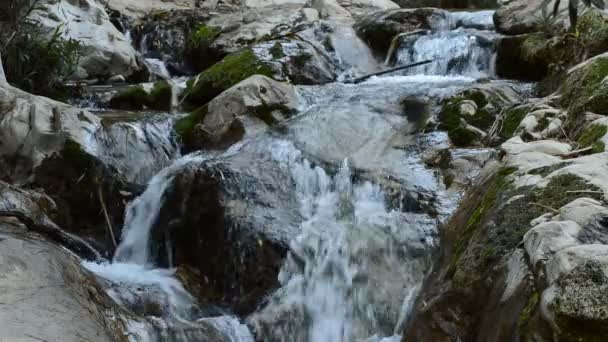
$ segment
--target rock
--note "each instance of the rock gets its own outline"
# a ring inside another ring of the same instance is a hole
[[[258,44],[252,47],[253,52],[273,70],[273,79],[280,80],[289,81],[290,83],[308,85],[329,83],[337,79],[338,69],[331,57],[315,46],[308,42],[298,40],[282,39]]]
[[[546,318],[554,325],[561,339],[579,339],[591,341],[600,341],[608,332],[606,325],[608,321],[608,313],[606,309],[608,302],[604,294],[608,287],[608,263],[605,256],[595,256],[575,266],[565,275],[561,278],[555,286],[544,292],[543,300],[547,302],[544,309],[550,312]],[[576,251],[572,248],[571,252]]]
[[[517,137],[512,138],[501,145],[501,149],[508,154],[514,155],[526,152],[539,152],[551,155],[558,156],[569,152],[573,149],[569,144],[551,140],[542,140],[530,142],[524,142],[518,135]]]
[[[145,68],[138,61],[137,53],[123,34],[113,26],[107,13],[102,5],[92,0],[74,1],[60,0],[62,1],[45,1],[42,8],[33,12],[31,18],[39,23],[50,35],[60,26],[62,35],[67,39],[73,39],[81,43],[83,47],[83,55],[79,61],[78,69],[75,74],[79,79],[106,78],[118,75],[126,76],[128,78],[134,76]]]
[[[549,71],[549,65],[538,51],[543,47],[548,38],[541,34],[530,34],[508,37],[504,37],[498,40],[496,59],[496,72],[498,76],[506,78],[518,79],[528,81],[539,81],[546,77]]]
[[[175,1],[153,0],[149,0],[144,3],[139,0],[113,0],[107,2],[107,7],[112,10],[136,19],[140,19],[148,14],[152,12],[170,12],[187,8],[191,11],[196,8],[196,0],[183,0]]]
[[[153,233],[160,246],[164,246],[164,234],[169,234],[173,247],[175,265],[189,265],[198,271],[200,284],[204,292],[200,297],[205,301],[226,305],[239,314],[250,314],[266,295],[278,287],[278,273],[288,249],[289,242],[298,234],[300,220],[299,204],[292,187],[293,179],[286,165],[279,164],[266,148],[270,142],[264,139],[259,141],[249,141],[232,153],[185,167],[176,177],[173,186],[168,193]],[[161,250],[157,253],[161,260],[168,255]]]
[[[120,75],[116,75],[111,77],[110,77],[107,82],[111,84],[122,83],[126,83],[126,80],[124,76]]]
[[[430,8],[422,8],[418,9],[403,9],[384,11],[373,14],[359,21],[356,26],[357,31],[366,43],[371,47],[375,54],[384,59],[388,52],[394,37],[400,34],[421,30],[430,30],[440,28],[442,24],[446,23],[449,14],[442,10]]]
[[[195,77],[188,81],[188,87],[185,93],[187,102],[198,107],[204,105],[226,90],[240,82],[256,74],[271,77],[273,76],[273,70],[250,49],[247,49],[240,52],[227,56],[220,62],[214,65]]]
[[[180,9],[167,12],[165,11],[159,12],[153,11],[141,19],[142,23],[134,28],[132,33],[135,43],[142,48],[146,56],[159,58],[167,62],[167,69],[173,74],[191,74],[205,69],[221,59],[225,54],[210,48],[210,44],[214,41],[219,31],[216,27],[205,24],[210,18],[208,10],[196,9]]]
[[[518,168],[520,170],[525,172],[526,171],[548,167],[562,163],[564,161],[560,158],[543,152],[536,152],[524,152],[515,154],[511,154],[507,155],[504,161],[505,166]]]
[[[31,95],[5,84],[0,84],[0,93],[5,94],[0,99],[0,110],[2,117],[0,124],[0,139],[3,143],[0,149],[0,156],[7,166],[4,177],[18,183],[42,187],[62,209],[57,221],[64,228],[95,243],[100,250],[108,251],[113,248],[107,228],[106,218],[98,205],[101,193],[114,228],[120,228],[124,212],[124,200],[128,200],[135,195],[138,188],[131,183],[138,182],[144,185],[150,172],[154,173],[164,166],[175,147],[170,139],[168,130],[161,133],[152,129],[114,130],[104,128],[99,118],[85,111],[42,97]],[[140,167],[133,168],[132,154],[118,152],[117,147],[122,147],[127,152],[140,151],[146,153],[137,157],[145,160]],[[146,138],[146,134],[155,136],[153,144]],[[132,194],[126,196],[120,192]]]
[[[547,262],[555,253],[568,247],[574,246],[578,244],[577,238],[582,229],[576,222],[570,221],[552,221],[539,224],[526,233],[523,239],[526,252],[530,259],[531,265],[536,266],[540,261]]]
[[[320,19],[331,19],[335,20],[346,19],[350,19],[352,15],[335,0],[312,0],[310,4],[312,8],[316,9],[319,13]]]
[[[176,128],[188,150],[196,150],[204,148],[226,148],[242,139],[244,135],[251,135],[253,131],[263,129],[287,118],[297,110],[297,99],[295,89],[289,85],[281,83],[260,75],[254,75],[227,90],[200,109],[180,120],[176,124]]]
[[[372,14],[381,11],[390,10],[399,8],[399,5],[392,1],[388,0],[338,0],[339,4],[350,13],[353,18],[358,19]]]
[[[486,141],[487,135],[494,124],[502,108],[508,107],[520,101],[520,96],[513,88],[508,85],[492,84],[481,84],[473,86],[469,89],[458,93],[443,101],[439,115],[440,128],[446,130],[452,142],[457,146],[468,146],[483,145],[485,142],[493,146],[494,142]]]
[[[541,9],[545,1],[541,0],[513,0],[505,3],[498,8],[494,16],[494,20],[496,24],[497,31],[504,34],[515,35],[535,32],[543,28],[539,26],[537,16],[541,14]],[[568,1],[561,1],[560,3],[558,19],[554,22],[554,30],[565,29],[568,25]],[[552,13],[553,9],[552,3],[546,2],[547,13]]]
[[[608,53],[604,53],[577,65],[569,70],[561,85],[559,90],[562,95],[563,103],[576,108],[591,110],[598,112],[603,112],[605,108],[603,108],[603,101],[604,95],[601,94],[602,88],[601,84],[603,80],[608,74]]]
[[[145,105],[147,101],[148,94],[141,85],[133,86],[119,92],[111,98],[109,104],[110,108],[126,110],[143,110]]]

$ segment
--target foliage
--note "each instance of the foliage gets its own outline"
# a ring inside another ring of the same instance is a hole
[[[75,71],[79,62],[82,49],[81,45],[77,40],[63,38],[63,25],[59,25],[55,30],[49,33],[44,30],[39,23],[29,17],[31,13],[40,9],[38,0],[31,2],[25,0],[12,0],[2,5],[7,17],[0,35],[0,51],[7,79],[13,85],[24,90],[35,94],[48,96],[61,99],[65,94],[64,85],[65,79]]]

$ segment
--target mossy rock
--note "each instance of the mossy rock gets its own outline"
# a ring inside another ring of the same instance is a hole
[[[592,125],[581,134],[578,140],[581,148],[592,147],[591,153],[600,153],[605,151],[605,143],[600,140],[608,134],[608,127],[603,125]]]
[[[457,146],[468,146],[472,145],[476,142],[478,137],[476,133],[463,126],[463,120],[481,130],[488,130],[493,124],[495,120],[495,115],[491,113],[485,108],[489,103],[488,97],[483,91],[476,89],[472,89],[464,92],[450,99],[442,105],[442,109],[439,115],[440,124],[440,128],[446,130],[452,142]],[[476,104],[477,109],[474,115],[466,115],[461,112],[460,107],[464,100],[471,100]]]
[[[192,145],[193,141],[193,133],[194,129],[197,124],[201,123],[204,118],[208,113],[208,108],[206,105],[199,108],[185,116],[177,120],[174,125],[174,129],[181,140],[183,145],[187,146]]]
[[[473,214],[469,219],[461,233],[455,245],[455,251],[452,258],[452,270],[455,282],[460,286],[465,286],[479,279],[506,255],[512,252],[521,242],[525,234],[531,229],[530,222],[534,219],[550,211],[546,207],[558,209],[576,199],[583,197],[591,197],[601,201],[601,194],[589,193],[578,193],[577,190],[589,190],[596,191],[600,189],[588,184],[584,179],[569,173],[551,178],[547,186],[543,188],[526,187],[513,189],[508,177],[515,169],[502,169],[496,175]]]
[[[562,83],[559,91],[562,96],[563,107],[569,107],[575,110],[586,110],[587,104],[590,98],[594,95],[595,91],[601,88],[600,85],[602,81],[608,74],[608,55],[604,56],[603,55],[594,58],[577,67],[570,73]]]
[[[284,53],[282,45],[280,42],[276,42],[269,50],[270,54],[272,55],[273,59],[277,60],[282,58],[285,57],[285,53]]]
[[[125,110],[143,110],[148,100],[148,94],[140,84],[136,86],[132,86],[126,89],[119,92],[112,97],[109,104],[111,108]]]
[[[226,90],[253,75],[258,74],[273,78],[273,72],[271,68],[257,57],[251,49],[246,49],[231,55],[227,56],[222,60],[204,71],[196,77],[188,81],[188,87],[186,91],[186,99],[189,104],[195,107],[202,106]]]
[[[146,104],[148,108],[157,110],[166,111],[171,110],[172,94],[172,89],[170,85],[167,81],[161,81],[156,83],[155,83],[153,88],[147,98]]]
[[[505,114],[501,132],[501,137],[505,139],[510,139],[514,135],[522,120],[524,119],[528,112],[528,107],[520,106],[515,108],[508,110]]]

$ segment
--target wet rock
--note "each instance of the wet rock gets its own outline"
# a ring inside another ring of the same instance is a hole
[[[168,193],[155,230],[157,245],[163,247],[165,237],[173,244],[174,262],[178,265],[188,265],[199,272],[200,285],[203,290],[200,300],[227,306],[239,314],[251,313],[261,302],[263,297],[278,287],[278,273],[287,252],[289,241],[298,234],[298,225],[300,221],[299,204],[292,190],[292,179],[286,166],[278,164],[269,153],[259,148],[269,141],[249,141],[234,153],[187,167],[176,176],[172,190]],[[158,254],[161,261],[167,254],[160,250]]]
[[[274,78],[278,80],[284,80],[294,84],[299,84],[308,85],[329,83],[335,80],[338,72],[337,66],[329,55],[311,43],[306,41],[283,39],[282,40],[272,41],[255,45],[252,49],[256,55],[268,65],[273,70]]]
[[[382,58],[386,57],[394,37],[400,34],[421,30],[426,30],[437,29],[446,21],[449,14],[442,10],[430,8],[422,8],[418,9],[404,9],[385,11],[373,14],[359,21],[356,26],[358,33],[368,44],[376,54]]]
[[[32,184],[43,188],[62,209],[57,221],[65,229],[94,241],[101,250],[107,251],[113,249],[107,226],[107,220],[101,208],[100,196],[106,206],[113,229],[120,228],[124,210],[123,200],[130,200],[138,190],[132,183],[139,182],[145,183],[150,175],[144,172],[155,172],[164,166],[172,152],[176,150],[166,137],[167,131],[157,135],[154,144],[147,141],[145,131],[153,135],[153,130],[135,130],[105,129],[99,118],[85,111],[41,97],[31,95],[5,84],[0,84],[0,91],[5,94],[0,101],[0,109],[3,115],[0,125],[0,138],[3,142],[0,155],[8,167],[6,178],[22,184]],[[121,154],[119,147],[146,152],[138,157],[145,159],[145,171],[132,167],[128,154]],[[168,150],[157,154],[162,149]]]
[[[548,63],[537,51],[532,49],[540,49],[548,38],[541,34],[531,34],[509,37],[503,37],[498,42],[497,49],[496,72],[500,77],[525,80],[528,81],[538,81],[547,76],[548,70]]]
[[[74,75],[80,79],[107,78],[118,75],[127,77],[135,76],[145,68],[138,60],[137,53],[122,33],[113,26],[107,13],[102,5],[94,1],[89,0],[81,1],[62,1],[44,2],[42,8],[33,12],[31,17],[39,23],[43,29],[47,30],[51,35],[59,26],[63,37],[76,40],[84,46],[83,55],[79,60],[78,69]]]
[[[541,10],[544,4],[548,13],[552,13],[553,9],[553,4],[548,2],[546,3],[542,0],[516,0],[507,2],[498,8],[494,16],[494,20],[496,24],[498,32],[506,34],[515,35],[535,32],[541,30],[537,16],[541,14]],[[559,16],[555,22],[553,29],[557,30],[566,28],[569,25],[568,20],[568,1],[560,1]]]
[[[267,77],[259,75],[254,75],[227,90],[203,107],[176,122],[176,130],[180,135],[187,150],[196,150],[204,148],[221,149],[226,148],[239,141],[245,136],[249,136],[289,117],[296,111],[297,101],[295,90],[292,86],[277,82]]]
[[[124,89],[116,90],[111,90],[106,94],[95,94],[99,100],[100,104],[104,104],[104,98],[110,97],[109,101],[107,101],[107,105],[112,109],[127,110],[138,110],[149,109],[163,111],[167,112],[171,110],[173,95],[174,91],[179,92],[180,89],[175,89],[170,85],[168,81],[163,80],[155,83],[148,83],[130,86]],[[178,94],[174,95],[177,99]]]
[[[472,87],[448,99],[443,102],[439,116],[440,128],[446,130],[452,142],[457,146],[472,146],[495,145],[497,132],[493,132],[493,127],[498,119],[503,107],[508,107],[520,102],[520,96],[514,89],[507,85],[493,84],[480,84]]]

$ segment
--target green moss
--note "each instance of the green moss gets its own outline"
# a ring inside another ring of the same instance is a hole
[[[463,93],[462,98],[471,100],[475,102],[477,104],[478,108],[482,108],[489,104],[489,102],[484,92],[474,89],[476,90],[468,90]]]
[[[190,47],[194,48],[198,48],[203,46],[207,46],[213,42],[216,39],[220,32],[219,30],[212,27],[209,27],[203,24],[199,26],[197,30],[192,33],[189,38],[189,43]]]
[[[596,141],[592,146],[591,154],[592,153],[601,153],[606,151],[606,147],[604,142],[602,141]]]
[[[202,121],[209,111],[206,105],[201,107],[175,122],[174,128],[176,132],[181,139],[183,143],[188,144],[192,141],[192,137],[193,131],[195,126]]]
[[[537,306],[539,302],[540,296],[538,292],[534,292],[530,297],[526,305],[520,313],[519,320],[519,325],[521,326],[527,323],[536,309]]]
[[[202,106],[218,95],[229,88],[249,77],[256,74],[260,74],[268,77],[272,77],[273,73],[270,67],[256,57],[252,50],[247,49],[228,56],[204,71],[196,77],[188,81],[187,100],[191,105]]]
[[[504,139],[512,138],[519,125],[526,115],[528,111],[526,107],[517,107],[506,112],[502,128],[501,135]]]
[[[285,57],[284,51],[283,50],[282,45],[280,42],[276,42],[269,50],[270,54],[272,55],[275,60]]]
[[[566,107],[571,107],[576,110],[584,110],[588,101],[600,86],[601,82],[608,74],[608,58],[597,58],[587,62],[587,65],[580,67],[569,74],[560,87],[560,92],[562,96],[563,100],[562,104]]]
[[[481,108],[476,113],[473,117],[469,118],[468,122],[472,125],[483,130],[487,130],[493,125],[495,120],[495,116],[491,113],[485,109]]]
[[[549,118],[544,116],[539,120],[538,125],[536,129],[539,131],[542,131],[546,129],[549,125],[551,121]]]
[[[582,148],[593,146],[592,153],[597,153],[604,152],[605,148],[604,143],[599,139],[601,139],[608,134],[608,127],[603,125],[592,125],[582,133],[578,140],[579,143]]]
[[[466,224],[455,245],[455,250],[452,259],[452,265],[456,264],[464,252],[467,248],[470,241],[475,233],[480,227],[488,212],[495,206],[499,193],[507,187],[509,183],[507,177],[516,170],[513,168],[503,168],[498,171],[481,200],[475,211]]]
[[[149,108],[159,110],[169,111],[171,109],[172,89],[170,85],[167,81],[160,81],[155,84],[148,97],[146,104]]]
[[[454,129],[449,131],[448,130],[448,135],[451,140],[455,146],[469,146],[477,139],[477,135],[473,132],[463,127],[458,127]]]
[[[295,65],[299,67],[303,67],[312,59],[312,55],[308,53],[303,53],[299,55],[293,57],[293,61]]]
[[[527,35],[521,45],[521,56],[524,61],[531,62],[540,58],[543,50],[547,41],[547,37],[541,33],[536,33]]]
[[[77,143],[70,139],[67,139],[64,144],[63,151],[62,149],[61,155],[64,159],[67,162],[73,167],[80,170],[85,170],[90,167],[93,162],[92,156],[85,151],[80,144]]]
[[[148,95],[141,85],[133,86],[121,91],[112,97],[110,101],[110,107],[115,109],[130,110],[142,110],[147,102],[148,100]]]

